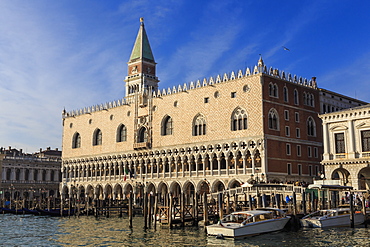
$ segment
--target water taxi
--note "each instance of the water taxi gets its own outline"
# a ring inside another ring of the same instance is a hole
[[[332,209],[320,210],[307,215],[300,220],[302,227],[309,227],[320,228],[327,227],[346,226],[350,226],[350,216],[351,212],[349,208],[335,208],[337,209]],[[354,225],[357,225],[361,224],[365,221],[365,217],[361,211],[354,211]]]
[[[282,230],[290,219],[290,216],[287,216],[284,211],[276,208],[263,208],[249,211],[240,211],[232,213],[220,220],[217,224],[206,226],[208,236],[209,235],[221,237],[239,238],[271,232]]]

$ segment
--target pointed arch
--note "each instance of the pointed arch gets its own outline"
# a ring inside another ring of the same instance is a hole
[[[313,118],[310,116],[309,118],[308,116],[307,123],[307,132],[308,136],[316,136],[316,124]]]
[[[298,91],[297,89],[294,89],[294,104],[297,105],[299,104],[299,100]]]
[[[144,126],[140,128],[138,132],[137,141],[139,143],[147,142],[148,140],[148,134],[147,130]]]
[[[204,115],[199,113],[194,117],[193,124],[193,128],[192,126],[193,132],[193,136],[205,135],[206,133],[206,120],[204,116]]]
[[[102,131],[98,128],[94,131],[93,136],[93,146],[100,145],[102,145]]]
[[[239,107],[237,107],[233,112],[231,118],[231,130],[234,131],[240,130],[247,129],[248,125],[248,121],[246,110]]]
[[[269,84],[269,96],[274,97],[278,97],[278,87],[276,83],[274,85],[271,81]]]
[[[168,115],[166,115],[163,119],[161,125],[161,135],[163,136],[168,135],[172,135],[173,133],[173,122],[172,118]]]
[[[288,89],[285,85],[283,89],[283,94],[284,102],[289,102],[288,91]]]
[[[268,128],[274,130],[279,130],[279,123],[278,112],[275,110],[277,109],[271,108],[268,114]]]
[[[72,139],[72,149],[79,148],[81,147],[81,137],[79,133],[77,132],[75,132]]]
[[[117,129],[116,138],[116,142],[122,142],[127,141],[127,129],[125,125],[121,124],[120,124]]]

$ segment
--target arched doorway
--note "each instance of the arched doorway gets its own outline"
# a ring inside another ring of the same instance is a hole
[[[361,190],[370,190],[370,167],[364,167],[366,168],[362,168],[358,174],[358,189]]]
[[[335,170],[334,170],[331,175],[331,179],[334,180],[340,180],[340,185],[346,186],[347,184],[348,186],[349,178],[350,174],[349,171],[343,168],[339,168]]]
[[[185,200],[185,204],[193,204],[195,195],[195,187],[193,183],[189,182],[187,182],[184,186]]]
[[[223,181],[219,181],[215,182],[215,183],[213,187],[213,191],[216,192],[221,192],[225,190],[225,185],[221,182]]]

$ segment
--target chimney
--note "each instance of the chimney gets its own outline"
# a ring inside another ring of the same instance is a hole
[[[11,146],[9,146],[9,150],[11,150]]]
[[[55,148],[55,151],[58,151],[58,148]]]
[[[51,148],[49,147],[47,147],[47,151],[50,151]]]
[[[20,148],[19,153],[22,154],[23,150],[21,149]]]

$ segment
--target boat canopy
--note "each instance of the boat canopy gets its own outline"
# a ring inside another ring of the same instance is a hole
[[[353,188],[352,186],[348,186],[334,185],[315,184],[310,184],[309,186],[308,184],[308,189],[322,189],[339,190],[352,190]]]

